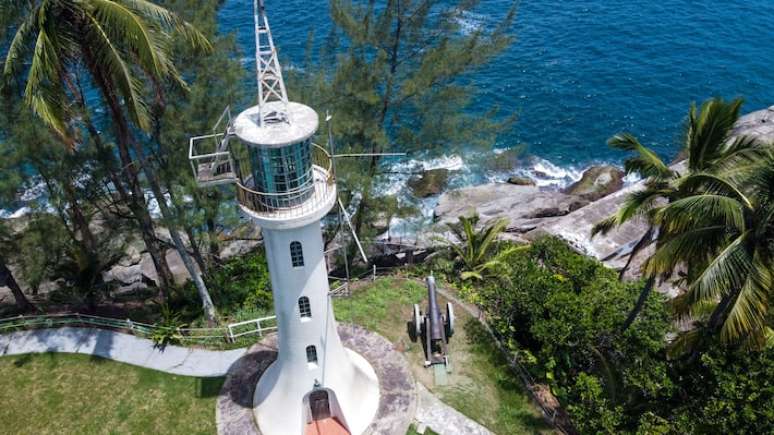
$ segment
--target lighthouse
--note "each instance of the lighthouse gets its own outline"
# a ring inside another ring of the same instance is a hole
[[[225,133],[191,139],[191,161],[197,180],[204,185],[235,183],[238,206],[245,215],[261,228],[271,281],[278,331],[278,357],[258,380],[254,397],[254,412],[261,433],[265,435],[338,434],[362,435],[375,415],[379,404],[379,383],[374,371],[367,361],[357,353],[344,347],[337,331],[337,324],[331,302],[321,225],[321,221],[337,203],[337,189],[333,172],[332,158],[326,150],[312,142],[319,125],[319,116],[313,109],[303,104],[289,101],[267,17],[263,0],[254,0],[258,104],[242,112],[232,120],[229,116]],[[199,139],[214,139],[217,145],[214,153],[196,154],[195,142]]]

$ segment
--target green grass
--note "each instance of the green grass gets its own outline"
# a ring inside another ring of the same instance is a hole
[[[0,432],[13,434],[215,434],[215,401],[223,381],[219,378],[204,379],[171,375],[83,355],[53,354],[0,358]]]
[[[419,435],[419,434],[416,430],[415,425],[411,425],[406,435]],[[429,429],[426,429],[423,435],[440,435],[435,432],[428,428]]]
[[[423,285],[413,281],[395,278],[380,280],[354,291],[353,296],[347,299],[337,299],[335,303],[337,319],[341,322],[353,322],[380,333],[394,343],[397,349],[402,350],[410,363],[415,377],[426,386],[444,402],[498,434],[503,435],[552,432],[550,427],[544,422],[538,409],[532,404],[519,379],[509,368],[505,359],[496,347],[492,338],[480,324],[459,306],[455,306],[457,324],[455,334],[450,343],[450,356],[452,367],[448,386],[435,386],[431,371],[423,367],[424,356],[421,344],[411,342],[408,336],[406,324],[412,315],[412,305],[420,302],[423,312],[426,308],[426,290]],[[438,303],[445,307],[446,301],[441,298]]]

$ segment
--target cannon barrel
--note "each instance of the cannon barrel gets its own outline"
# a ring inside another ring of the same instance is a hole
[[[429,276],[426,281],[428,290],[428,295],[429,309],[427,315],[430,324],[429,330],[432,340],[444,340],[444,323],[438,306],[436,294],[436,286],[434,276]]]

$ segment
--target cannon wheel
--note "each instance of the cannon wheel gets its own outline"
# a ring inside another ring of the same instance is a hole
[[[420,337],[422,330],[422,319],[420,313],[420,309],[418,304],[414,304],[413,309],[413,323],[414,333],[415,337]]]
[[[446,312],[446,324],[445,324],[447,340],[452,337],[454,333],[455,319],[453,307],[451,303],[447,301]]]

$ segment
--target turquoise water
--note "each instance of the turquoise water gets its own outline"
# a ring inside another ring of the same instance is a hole
[[[731,0],[724,2],[706,0],[523,0],[513,30],[519,40],[495,61],[471,76],[482,90],[475,100],[475,107],[487,110],[495,104],[520,118],[513,130],[502,136],[497,145],[501,150],[525,144],[531,157],[512,171],[492,173],[477,165],[478,154],[432,156],[412,155],[394,165],[409,172],[421,168],[445,167],[458,170],[451,187],[501,180],[512,173],[531,176],[544,186],[561,186],[579,178],[584,168],[597,162],[620,163],[624,156],[605,146],[608,138],[621,130],[634,133],[668,159],[677,151],[684,116],[691,101],[701,101],[711,96],[742,97],[746,99],[745,111],[754,111],[774,104],[774,71],[769,67],[774,55],[774,32],[770,23],[774,13],[774,0]],[[306,40],[312,30],[319,39],[328,34],[331,24],[326,0],[266,0],[272,27],[284,67],[299,67],[304,61]],[[225,0],[220,15],[221,31],[237,33],[246,68],[253,69],[253,34],[252,0]],[[462,32],[488,27],[501,18],[512,2],[504,0],[483,0],[476,12],[461,17]],[[405,187],[406,175],[395,174],[383,180],[382,189],[410,200]],[[430,213],[435,200],[420,201],[423,211]],[[40,185],[26,194],[31,198],[39,195]],[[0,217],[10,214],[0,209]]]
[[[746,98],[745,112],[774,105],[774,73],[770,66],[774,53],[772,18],[774,14],[774,0],[734,0],[723,2],[704,0],[570,0],[523,0],[514,30],[518,40],[505,54],[473,76],[481,90],[475,104],[483,109],[496,105],[520,116],[515,128],[499,140],[498,147],[505,148],[526,143],[530,154],[548,161],[539,163],[544,170],[558,176],[576,177],[577,170],[596,162],[620,162],[623,156],[607,147],[604,141],[618,131],[630,131],[668,158],[675,154],[688,104],[714,96]],[[266,0],[275,40],[280,48],[282,65],[300,65],[304,59],[304,47],[310,30],[320,37],[326,36],[331,25],[326,1]],[[237,31],[240,44],[249,57],[252,52],[252,0],[227,0],[221,14],[222,31]],[[504,0],[483,0],[476,13],[462,17],[463,28],[468,30],[493,24],[511,4]],[[469,164],[455,157],[449,165]],[[548,162],[568,170],[566,175]]]

